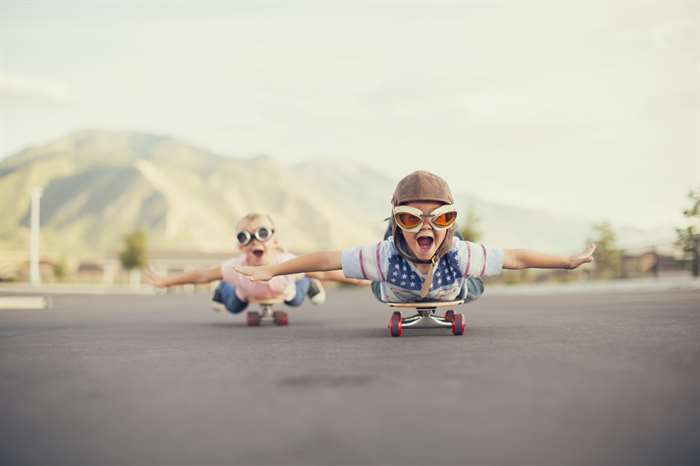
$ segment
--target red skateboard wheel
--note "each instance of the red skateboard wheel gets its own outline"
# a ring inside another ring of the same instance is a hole
[[[273,319],[276,325],[280,326],[284,326],[288,325],[288,315],[286,312],[282,311],[274,311],[273,314]]]
[[[463,335],[465,327],[464,315],[462,313],[454,314],[454,319],[452,322],[452,331],[454,335]]]
[[[402,334],[402,317],[400,312],[394,312],[392,315],[388,326],[392,337],[400,337]]]
[[[247,312],[246,316],[247,324],[249,326],[259,326],[261,321],[261,316],[258,312],[252,311],[248,312]]]

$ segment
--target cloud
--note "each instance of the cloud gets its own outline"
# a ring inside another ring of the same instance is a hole
[[[0,73],[0,100],[5,101],[26,101],[59,104],[66,102],[69,96],[66,86],[62,83],[58,81],[45,79],[39,79],[30,77],[14,75],[6,73]]]

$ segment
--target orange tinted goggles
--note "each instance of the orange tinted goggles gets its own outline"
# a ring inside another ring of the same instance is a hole
[[[454,225],[457,216],[457,212],[454,205],[448,204],[439,207],[428,214],[424,214],[421,210],[414,207],[406,206],[398,206],[393,209],[393,216],[396,223],[402,230],[414,233],[420,231],[425,218],[427,218],[432,227],[437,230],[442,230],[447,229]]]

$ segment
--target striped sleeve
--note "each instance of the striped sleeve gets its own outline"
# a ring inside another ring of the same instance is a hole
[[[342,271],[346,277],[350,278],[371,280],[372,281],[385,281],[385,276],[388,265],[388,253],[389,245],[387,241],[381,241],[372,245],[351,248],[342,251],[341,258]]]
[[[503,249],[493,247],[478,243],[474,243],[467,241],[457,240],[456,243],[458,262],[463,275],[466,277],[483,277],[499,275],[502,271],[504,254]]]

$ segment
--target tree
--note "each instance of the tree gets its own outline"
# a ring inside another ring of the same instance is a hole
[[[130,271],[135,269],[139,269],[145,267],[147,263],[146,238],[144,233],[140,231],[136,231],[127,235],[124,239],[124,247],[120,253],[119,257],[123,268]]]
[[[478,226],[481,220],[476,213],[475,209],[471,208],[467,212],[466,219],[460,231],[462,235],[464,240],[474,242],[478,242],[481,237],[481,233]]]
[[[63,281],[66,279],[68,270],[67,262],[65,257],[63,257],[53,264],[53,270],[54,276],[57,281]]]
[[[617,238],[609,222],[605,221],[598,224],[593,225],[594,238],[588,241],[588,245],[592,242],[598,244],[594,256],[594,277],[600,279],[619,278],[621,274],[621,270],[623,251],[617,247]]]
[[[683,228],[676,228],[678,237],[676,244],[683,252],[686,257],[689,256],[692,258],[692,274],[696,277],[700,276],[700,188],[697,192],[691,191],[688,195],[691,204],[690,208],[684,209],[683,214],[687,221],[687,225]]]

